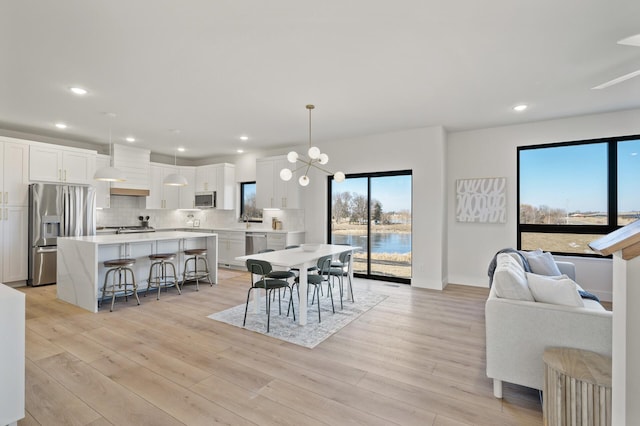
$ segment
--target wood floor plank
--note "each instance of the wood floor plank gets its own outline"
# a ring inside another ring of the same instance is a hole
[[[493,398],[491,381],[486,376],[484,321],[484,305],[489,289],[450,285],[443,291],[420,289],[409,286],[356,279],[353,285],[388,297],[312,350],[207,318],[212,313],[245,303],[249,281],[248,272],[221,269],[219,283],[214,286],[202,285],[197,293],[191,285],[180,296],[175,289],[162,293],[159,301],[151,293],[138,305],[117,300],[113,313],[105,308],[95,314],[56,299],[55,286],[21,288],[27,300],[27,416],[19,425],[46,424],[138,425],[207,424],[301,425],[384,424],[456,426],[469,425],[542,425],[542,413],[537,391],[505,383],[503,400]],[[39,402],[53,393],[52,401],[74,401],[64,406],[68,411],[51,422],[55,408]]]
[[[43,425],[84,425],[103,417],[88,405],[64,387],[31,361],[27,360],[26,365],[26,375],[25,379],[26,395],[25,405],[32,419]]]
[[[38,361],[37,365],[48,372],[53,378],[112,423],[120,425],[132,424],[153,426],[158,425],[178,425],[182,424],[164,410],[160,410],[155,406],[102,374],[87,364],[68,354],[60,354]]]
[[[251,423],[210,400],[206,399],[195,393],[165,378],[158,372],[154,372],[123,356],[114,354],[93,362],[91,366],[128,390],[143,398],[181,422],[187,425],[209,425],[214,424],[237,425],[247,425]]]

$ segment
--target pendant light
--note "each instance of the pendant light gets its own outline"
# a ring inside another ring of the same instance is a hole
[[[336,182],[341,182],[345,180],[345,176],[344,173],[339,171],[335,173],[331,172],[318,165],[324,165],[328,162],[329,158],[327,154],[321,152],[319,148],[311,145],[311,111],[316,107],[310,104],[305,106],[309,113],[309,147],[307,152],[308,158],[303,157],[294,151],[288,153],[287,158],[290,163],[300,162],[303,165],[292,171],[287,168],[283,168],[280,172],[280,178],[285,181],[289,181],[293,177],[293,173],[303,168],[307,168],[304,173],[298,180],[298,183],[302,186],[308,186],[310,182],[308,175],[309,168],[314,167],[333,176]]]
[[[166,186],[176,186],[178,187],[187,186],[188,184],[186,177],[177,173],[171,173],[164,178],[163,183]],[[174,152],[174,166],[177,167],[176,153],[177,149]]]
[[[111,123],[110,121],[109,130],[109,161],[110,165],[106,167],[103,167],[97,170],[94,175],[94,180],[100,181],[111,182],[122,182],[126,181],[126,175],[120,170],[114,167],[113,168],[114,159],[112,155],[112,140]],[[115,117],[115,113],[107,113],[106,115],[111,119]]]

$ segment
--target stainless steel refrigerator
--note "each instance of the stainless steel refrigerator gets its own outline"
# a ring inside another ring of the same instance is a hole
[[[96,222],[95,203],[95,189],[90,186],[64,185],[37,183],[29,185],[29,226],[28,233],[29,243],[28,266],[29,273],[27,283],[32,286],[36,286],[55,283],[57,270],[57,236],[72,236],[95,235]]]

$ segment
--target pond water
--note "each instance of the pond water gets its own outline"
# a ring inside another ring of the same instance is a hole
[[[371,249],[371,253],[397,253],[402,254],[411,252],[411,233],[375,233],[372,234]],[[332,242],[335,244],[345,244],[363,247],[366,251],[367,243],[367,237],[362,235],[332,234]]]

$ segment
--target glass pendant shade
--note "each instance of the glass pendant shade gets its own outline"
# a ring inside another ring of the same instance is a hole
[[[280,172],[280,178],[284,181],[289,181],[292,177],[292,172],[291,170],[287,168],[283,168]]]
[[[346,178],[344,173],[339,171],[333,175],[335,181],[339,183],[339,182],[343,182],[345,179]]]
[[[296,162],[298,159],[298,153],[294,151],[292,151],[288,153],[287,158],[290,163],[296,163]]]
[[[321,153],[318,160],[319,164],[324,165],[328,163],[329,159],[328,155],[324,153]]]
[[[308,153],[309,157],[314,160],[319,158],[321,153],[318,147],[312,146],[313,147],[309,148]]]
[[[186,186],[189,184],[188,183],[187,179],[183,176],[176,173],[173,173],[168,175],[164,178],[163,183],[166,186]]]
[[[308,177],[309,176],[304,175],[299,178],[299,184],[304,187],[308,186],[310,181]]]

